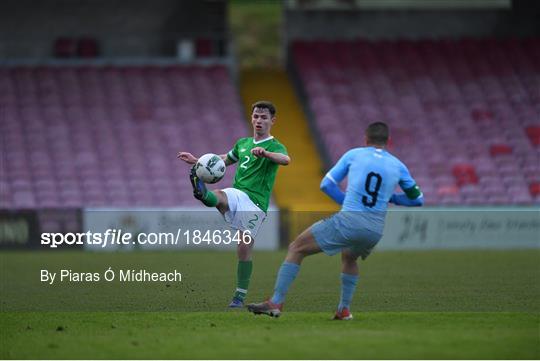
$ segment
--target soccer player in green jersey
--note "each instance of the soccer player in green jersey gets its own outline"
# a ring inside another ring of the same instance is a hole
[[[239,242],[237,249],[238,260],[237,275],[237,287],[229,307],[234,308],[243,307],[248,288],[253,266],[251,254],[255,236],[265,218],[277,171],[279,165],[288,165],[290,161],[286,148],[269,133],[276,120],[276,109],[272,103],[265,101],[259,101],[252,105],[251,121],[253,128],[253,137],[240,138],[228,153],[220,155],[227,166],[238,163],[232,188],[211,191],[207,190],[205,185],[196,175],[194,168],[191,169],[190,178],[193,188],[195,197],[208,207],[216,207],[230,226],[244,233],[242,239],[249,239],[249,242]],[[189,164],[195,164],[198,158],[187,152],[179,152],[177,157]]]

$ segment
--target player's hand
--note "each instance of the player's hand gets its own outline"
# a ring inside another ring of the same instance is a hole
[[[261,147],[256,147],[252,149],[251,152],[254,156],[263,158],[267,157],[267,153],[265,149]]]
[[[177,154],[177,158],[189,164],[194,164],[196,163],[198,159],[190,153],[188,152],[180,152]]]

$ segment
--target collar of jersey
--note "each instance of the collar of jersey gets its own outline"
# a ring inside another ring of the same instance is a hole
[[[266,138],[258,141],[255,141],[253,137],[253,143],[255,144],[259,144],[266,141],[275,138],[272,136],[270,136]]]

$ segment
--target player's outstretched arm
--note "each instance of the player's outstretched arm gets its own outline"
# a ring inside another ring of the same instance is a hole
[[[177,158],[187,163],[192,165],[196,163],[198,160],[198,158],[188,152],[180,152],[177,154]],[[227,154],[221,154],[220,157],[225,163],[227,166],[233,164],[235,163],[227,157]]]
[[[290,162],[290,158],[288,155],[280,153],[268,151],[261,147],[256,147],[251,150],[252,154],[257,157],[261,157],[270,159],[272,161],[277,164],[287,166]]]
[[[342,205],[344,201],[345,197],[345,193],[341,190],[338,184],[334,181],[327,175],[322,180],[320,185],[320,189],[337,203],[340,205]]]
[[[198,159],[197,157],[196,157],[192,154],[188,152],[180,152],[177,154],[177,158],[187,163],[192,165],[196,163]]]
[[[228,154],[222,154],[218,156],[220,156],[220,157],[224,162],[226,166],[227,166],[231,165],[237,162],[232,161],[227,155]]]
[[[424,200],[423,195],[418,186],[416,184],[413,188],[405,189],[405,193],[397,193],[392,195],[389,202],[398,205],[410,207],[418,207],[424,205]]]
[[[320,185],[320,189],[337,203],[342,206],[345,198],[345,193],[341,189],[339,185],[343,181],[347,175],[349,170],[349,166],[350,162],[356,151],[357,150],[352,149],[345,153],[338,161],[328,172],[323,178]]]

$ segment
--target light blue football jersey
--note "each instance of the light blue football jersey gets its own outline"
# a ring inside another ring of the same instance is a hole
[[[404,190],[413,188],[416,184],[405,165],[397,158],[385,150],[372,147],[353,148],[345,153],[332,169],[326,175],[330,180],[338,184],[348,175],[348,183],[341,211],[361,211],[365,214],[370,212],[383,223],[389,200],[398,184]]]

